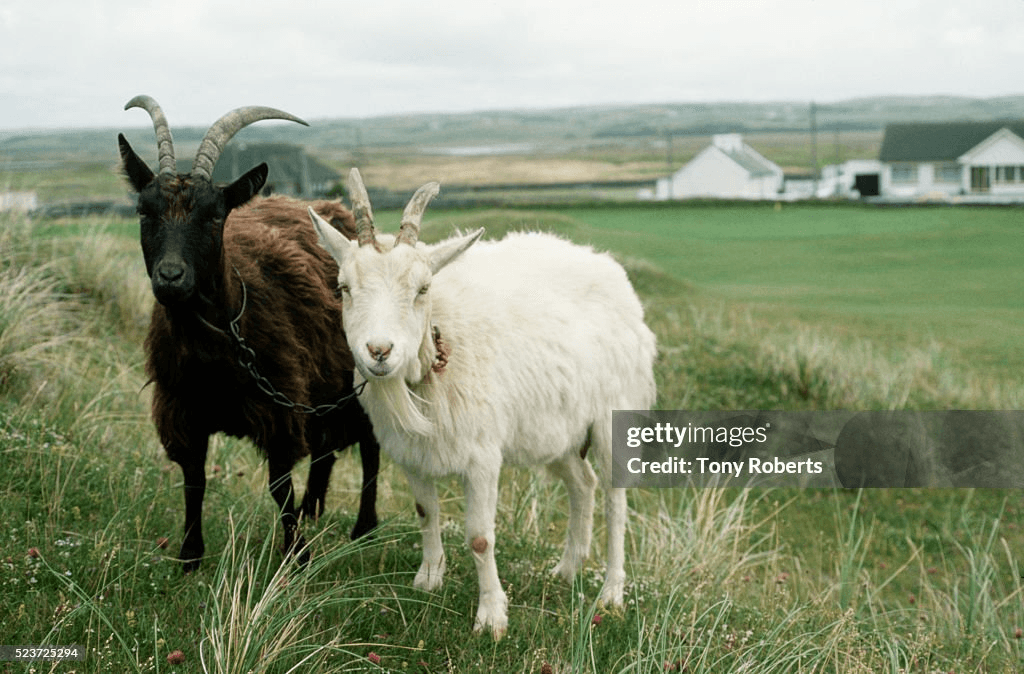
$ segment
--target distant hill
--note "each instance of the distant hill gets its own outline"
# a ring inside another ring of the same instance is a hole
[[[810,102],[781,102],[759,103],[723,102],[719,103],[686,103],[523,110],[486,111],[456,114],[427,114],[359,119],[322,120],[309,129],[296,129],[296,135],[325,149],[339,143],[345,146],[407,145],[447,147],[481,144],[553,143],[557,146],[573,146],[606,139],[642,138],[670,134],[677,136],[706,136],[714,133],[805,132],[810,128]],[[943,96],[866,98],[816,105],[817,128],[822,131],[841,130],[881,130],[890,122],[985,120],[1024,118],[1024,95],[1003,98],[979,99]]]
[[[244,129],[238,137],[252,142],[289,142],[308,146],[317,154],[329,156],[338,151],[350,152],[365,148],[410,148],[443,154],[501,152],[532,147],[541,152],[574,151],[582,146],[638,141],[668,134],[675,136],[703,136],[721,132],[806,132],[810,126],[810,101],[755,103],[733,102],[705,103],[679,103],[524,110],[500,110],[452,114],[430,113],[355,119],[315,119],[309,128],[283,124],[261,124]],[[819,131],[880,130],[889,122],[1024,119],[1024,95],[993,98],[973,98],[946,96],[861,98],[816,105],[816,120]],[[116,128],[41,132],[0,132],[0,169],[28,168],[33,163],[52,161],[116,161]],[[183,158],[194,150],[206,129],[183,127],[174,129],[175,145]],[[135,120],[125,135],[143,155],[152,149],[152,131],[139,129]]]

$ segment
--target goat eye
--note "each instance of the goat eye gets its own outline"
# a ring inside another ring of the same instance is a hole
[[[425,284],[419,288],[418,293],[419,296],[426,295],[429,290],[430,286],[429,284]]]
[[[350,288],[348,284],[343,283],[338,285],[335,295],[336,297],[340,297],[345,294],[350,294]]]

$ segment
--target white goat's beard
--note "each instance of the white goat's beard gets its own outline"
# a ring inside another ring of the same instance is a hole
[[[402,376],[396,376],[383,379],[373,380],[369,382],[374,394],[390,415],[395,426],[400,427],[406,434],[429,436],[433,434],[434,428],[429,418],[422,411],[429,406],[429,402],[412,392]]]

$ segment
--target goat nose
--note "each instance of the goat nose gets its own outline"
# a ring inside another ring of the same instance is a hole
[[[181,265],[171,264],[164,264],[159,268],[158,273],[162,281],[169,283],[177,282],[184,274],[184,269]]]
[[[380,362],[386,359],[390,354],[393,346],[393,342],[381,343],[372,343],[368,342],[366,345],[367,349],[371,356],[371,357]]]

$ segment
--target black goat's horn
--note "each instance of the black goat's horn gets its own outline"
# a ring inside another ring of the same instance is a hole
[[[159,104],[151,97],[147,95],[138,95],[131,99],[125,106],[125,110],[137,107],[146,110],[152,119],[157,142],[158,152],[159,170],[160,174],[176,174],[176,167],[172,136],[165,116]]]
[[[369,245],[376,245],[376,237],[374,225],[374,218],[367,191],[357,168],[352,168],[348,178],[348,187],[351,204],[357,227],[357,241],[360,246]]]
[[[399,230],[394,244],[405,243],[414,247],[418,240],[423,213],[429,203],[439,192],[441,186],[436,182],[430,182],[420,187],[410,200],[403,214]]]
[[[214,167],[228,141],[241,129],[257,121],[268,119],[282,119],[296,122],[308,126],[307,122],[286,112],[272,108],[259,106],[250,106],[236,109],[224,115],[211,126],[200,145],[192,169],[192,175],[202,177],[211,180]]]

